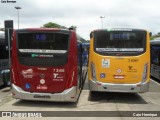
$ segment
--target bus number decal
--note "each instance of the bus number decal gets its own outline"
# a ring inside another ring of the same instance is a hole
[[[138,59],[128,59],[128,62],[138,62],[140,60]]]
[[[102,59],[102,68],[109,68],[110,66],[110,59]]]

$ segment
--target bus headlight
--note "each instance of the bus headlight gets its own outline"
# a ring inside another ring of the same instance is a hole
[[[93,63],[91,63],[91,72],[92,80],[96,81],[96,73],[95,64]]]
[[[148,68],[148,64],[147,62],[144,66],[144,68],[142,78],[142,82],[146,82],[147,78]]]

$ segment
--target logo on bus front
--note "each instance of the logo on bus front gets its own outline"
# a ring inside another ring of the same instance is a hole
[[[117,73],[121,73],[123,71],[121,69],[117,69]]]
[[[60,81],[58,82],[62,81],[61,82],[65,79],[64,78],[63,74],[57,73],[53,73],[53,81]]]
[[[43,79],[41,79],[40,82],[41,84],[45,84],[45,80]]]
[[[25,70],[22,70],[22,74],[24,75],[28,74],[32,74],[33,73],[33,69],[29,69]]]
[[[55,57],[53,55],[49,55],[37,54],[31,54],[31,57],[34,58],[50,58]]]
[[[137,70],[138,69],[134,68],[134,66],[128,66],[128,71],[126,72],[137,72]]]
[[[33,78],[33,69],[29,69],[25,70],[22,70],[22,74],[24,78]]]
[[[45,74],[41,74],[40,77],[40,78],[44,78],[45,76]]]

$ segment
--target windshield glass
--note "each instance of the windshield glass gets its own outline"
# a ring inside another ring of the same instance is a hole
[[[122,53],[123,55],[127,54],[131,54],[140,53],[144,52],[145,48],[146,38],[146,33],[143,31],[110,31],[112,32],[104,31],[96,31],[94,37],[95,35],[95,50],[96,52],[104,54],[105,53],[111,53],[109,54],[116,53]]]
[[[66,53],[68,48],[69,34],[55,33],[19,33],[18,36],[18,41],[19,51],[21,52],[44,53]]]
[[[19,62],[24,65],[33,66],[58,66],[63,65],[67,63],[68,56],[68,52],[70,41],[70,32],[66,31],[59,31],[55,32],[49,31],[36,31],[22,30],[17,33],[17,38],[18,54]]]

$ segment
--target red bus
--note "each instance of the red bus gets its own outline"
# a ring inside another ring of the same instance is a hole
[[[57,101],[76,102],[79,96],[83,86],[85,73],[82,69],[82,50],[81,43],[77,42],[82,40],[82,38],[76,34],[76,32],[72,30],[65,30],[53,28],[32,28],[30,29],[22,29],[14,30],[13,35],[12,45],[11,70],[12,94],[13,98],[20,99],[30,100],[51,101]]]

